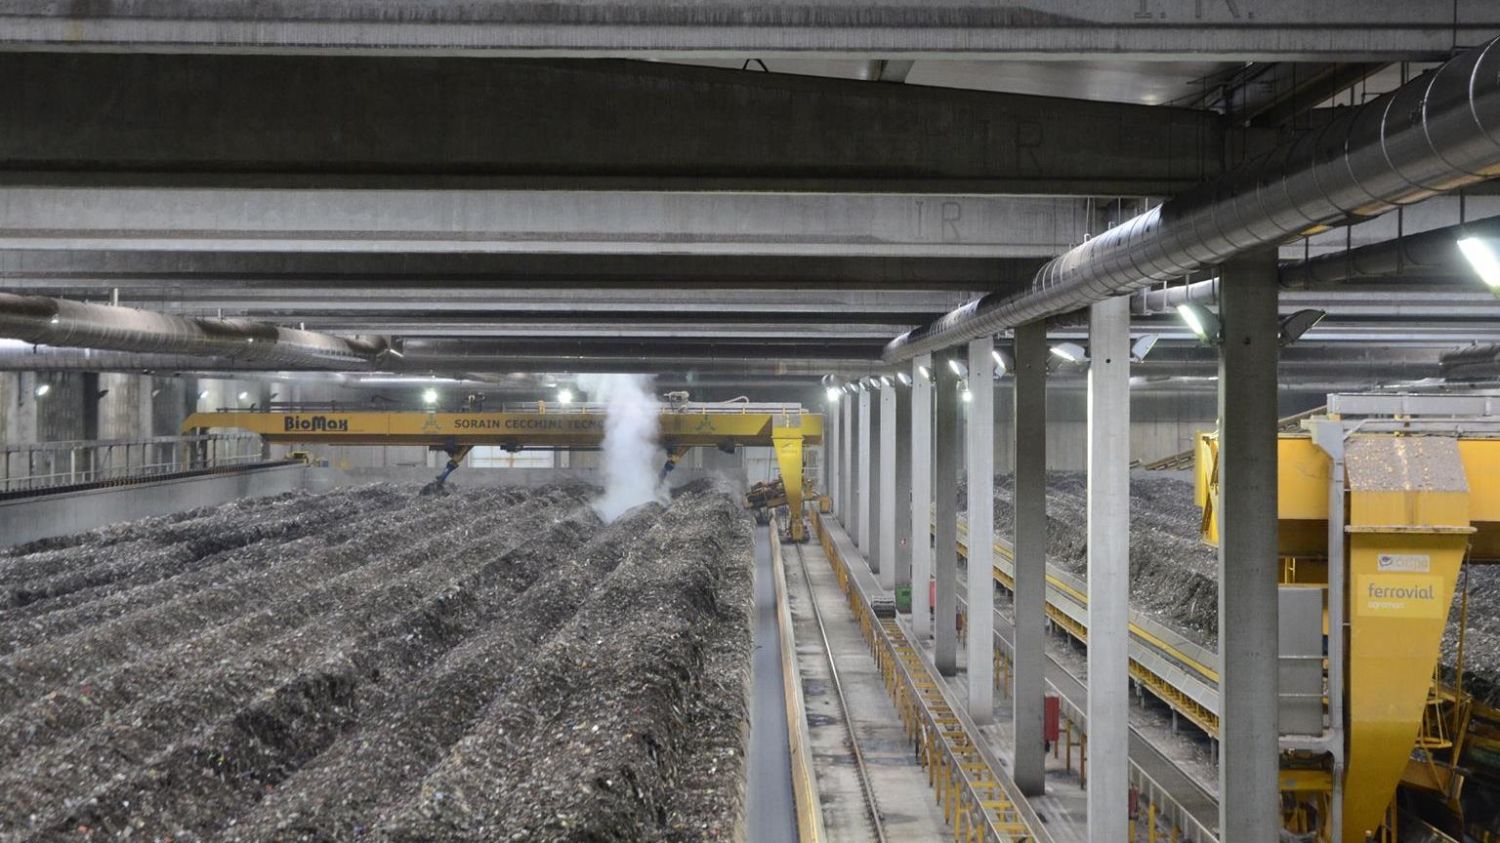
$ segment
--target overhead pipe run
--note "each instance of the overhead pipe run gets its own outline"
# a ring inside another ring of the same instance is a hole
[[[1327,225],[1369,217],[1500,175],[1500,39],[1495,39],[1361,107],[1341,111],[1325,128],[1249,161],[1222,178],[1126,221],[1045,264],[1035,275],[1027,292],[1015,295],[994,293],[966,304],[922,328],[904,334],[887,345],[882,358],[892,364],[1020,325],[1068,313],[1105,299],[1185,276],[1239,255]]]
[[[247,320],[191,318],[129,308],[85,303],[46,297],[0,293],[0,337],[52,346],[165,355],[211,356],[236,361],[251,361],[265,365],[329,369],[371,368],[391,351],[387,338],[346,338]]]

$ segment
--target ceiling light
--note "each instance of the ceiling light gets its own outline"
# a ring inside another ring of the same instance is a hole
[[[51,392],[51,384],[43,383],[36,386],[34,393],[35,397],[40,398],[45,396]]]
[[[1500,291],[1500,258],[1488,241],[1472,236],[1458,239],[1457,244],[1462,253],[1481,280],[1491,288]]]
[[[1194,303],[1182,303],[1177,306],[1177,312],[1191,332],[1202,342],[1213,345],[1219,344],[1222,339],[1222,324],[1218,316],[1204,306]]]
[[[204,389],[199,391],[197,395],[198,400],[202,400],[207,397],[209,393],[208,390]]]
[[[961,400],[966,403],[970,402],[972,399],[972,395],[971,391],[966,388],[961,394]]]
[[[1320,309],[1303,309],[1295,312],[1281,320],[1279,331],[1279,343],[1284,346],[1292,344],[1317,324],[1326,316],[1326,312]]]
[[[573,393],[568,389],[561,389],[558,393],[558,404],[570,404],[573,400]]]
[[[839,389],[831,387],[828,387],[825,392],[827,401],[830,403],[836,403],[841,393]]]
[[[913,382],[911,376],[904,372],[897,372],[897,380],[904,386],[911,386]]]
[[[430,406],[436,404],[439,396],[437,390],[432,388],[428,388],[422,392],[422,399],[423,403]]]
[[[1013,361],[1009,354],[997,349],[992,351],[992,356],[996,365],[995,375],[997,378],[1010,372],[1013,367]]]
[[[1085,349],[1076,343],[1065,342],[1052,346],[1050,350],[1052,354],[1069,363],[1083,363],[1087,358]]]
[[[249,399],[249,392],[243,391],[238,394],[238,400],[245,401]]]
[[[949,358],[948,365],[953,373],[961,377],[965,375],[964,367],[957,358]]]
[[[1148,334],[1141,337],[1132,345],[1131,350],[1130,360],[1137,363],[1142,362],[1154,347],[1159,339],[1159,335],[1155,334]]]
[[[888,388],[894,384],[889,376],[882,375],[879,379],[881,386]]]
[[[392,356],[399,358],[404,358],[404,353],[394,348],[388,348],[387,353]]]
[[[59,324],[60,320],[60,316],[54,316],[49,319],[49,324],[54,325]]]
[[[931,372],[929,368],[925,366],[918,366],[917,369],[926,382],[931,380]]]

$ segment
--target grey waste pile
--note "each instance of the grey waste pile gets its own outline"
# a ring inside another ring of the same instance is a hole
[[[1467,627],[1463,637],[1464,686],[1480,700],[1493,707],[1500,707],[1500,565],[1470,565],[1466,563],[1468,596]],[[1454,678],[1458,664],[1461,610],[1465,581],[1461,574],[1443,641],[1443,673],[1450,681]]]
[[[736,836],[744,795],[744,752],[748,705],[753,525],[731,497],[703,481],[678,497],[648,530],[631,530],[624,557],[566,624],[516,674],[471,731],[426,777],[417,796],[381,830],[393,840],[718,840]]]
[[[647,634],[609,641],[610,659],[576,666],[568,682],[534,690],[569,699],[529,698],[531,708],[597,708],[631,736],[688,710],[661,746],[711,754],[739,740],[748,675],[749,528],[728,497],[706,489],[603,527],[588,504],[595,491],[579,485],[463,491],[447,497],[418,497],[416,487],[380,485],[313,496],[300,494],[240,503],[34,545],[0,555],[0,743],[0,839],[346,840],[391,839],[435,796],[428,779],[442,770],[464,769],[465,749],[535,668],[624,569],[673,571],[692,559],[713,575],[706,589],[689,575],[625,596],[622,614],[679,617],[681,603],[711,607],[665,651]],[[743,773],[737,743],[725,762],[692,783],[722,790],[721,799],[683,791],[656,798],[683,827],[728,828],[739,822]],[[681,693],[646,696],[611,692],[624,665],[639,667],[634,682],[669,675]],[[610,827],[623,827],[617,807],[602,795],[570,803],[587,822],[597,812]],[[486,805],[483,800],[515,784],[498,779],[470,779],[482,815],[519,807]],[[659,751],[652,760],[688,770],[699,758]],[[423,839],[477,839],[461,825],[448,825]],[[539,748],[554,765],[569,757],[567,745]],[[578,839],[570,827],[526,839]],[[608,756],[572,757],[580,767]]]
[[[1130,583],[1132,607],[1150,614],[1205,646],[1217,646],[1217,551],[1200,540],[1201,511],[1193,502],[1193,485],[1170,476],[1154,477],[1136,474],[1131,477]],[[1087,574],[1086,476],[1085,472],[1048,472],[1047,485],[1048,539],[1047,562],[1085,579]],[[997,533],[1008,539],[1014,534],[1013,478],[1002,475],[995,480],[994,514]],[[960,489],[961,500],[966,497],[966,489]]]

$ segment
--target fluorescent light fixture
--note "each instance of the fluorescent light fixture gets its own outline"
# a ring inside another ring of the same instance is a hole
[[[423,403],[430,406],[436,404],[439,396],[437,390],[432,388],[428,388],[422,392],[422,399]]]
[[[1216,345],[1222,341],[1222,324],[1218,316],[1200,304],[1192,303],[1182,303],[1177,306],[1177,312],[1190,331],[1202,341],[1207,344]]]
[[[1147,334],[1136,340],[1132,345],[1130,358],[1132,362],[1142,362],[1159,340],[1159,335],[1155,334]]]
[[[1282,346],[1290,345],[1295,342],[1318,323],[1326,316],[1326,312],[1320,309],[1301,309],[1280,320],[1279,341]]]
[[[243,391],[238,394],[238,400],[243,401],[248,400],[250,396],[248,392]]]
[[[402,384],[406,385],[421,384],[454,383],[460,382],[456,379],[445,377],[421,376],[374,375],[358,377],[358,384]]]
[[[971,402],[972,400],[972,394],[970,390],[966,389],[961,393],[961,400],[966,403]]]
[[[1012,369],[1014,365],[1010,355],[997,349],[992,351],[992,356],[996,365],[995,376],[997,378],[1009,373]]]
[[[573,393],[568,389],[561,389],[558,393],[558,403],[563,404],[570,404],[573,400]]]
[[[954,358],[949,358],[948,363],[950,368],[955,375],[961,376],[965,375],[964,368],[958,359]]]
[[[51,392],[51,385],[47,383],[42,383],[35,387],[34,393],[35,397],[40,398],[45,396]]]
[[[388,348],[387,353],[392,356],[399,358],[404,358],[404,353],[394,348]]]
[[[897,380],[904,386],[912,386],[913,380],[910,375],[904,372],[897,372]]]
[[[893,386],[893,382],[889,376],[882,375],[879,379],[882,386],[888,388]]]
[[[930,369],[925,366],[917,366],[918,371],[925,380],[931,381],[932,375]]]
[[[838,400],[842,390],[836,388],[830,387],[826,389],[826,398],[829,403],[836,403]]]
[[[1488,241],[1474,236],[1467,236],[1458,240],[1457,245],[1468,262],[1482,281],[1492,289],[1500,290],[1500,257]]]
[[[60,317],[54,316],[49,319],[49,324],[55,325],[60,323]]]
[[[202,400],[206,398],[209,394],[208,390],[204,389],[199,391],[197,395],[198,400]]]
[[[1069,363],[1083,363],[1087,358],[1085,349],[1080,345],[1068,342],[1064,342],[1051,347],[1050,351],[1055,356]]]

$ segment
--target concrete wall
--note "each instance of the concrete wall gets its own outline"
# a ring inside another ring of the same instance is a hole
[[[44,495],[0,501],[0,547],[86,531],[116,523],[221,504],[241,498],[279,494],[304,487],[307,469],[302,466],[278,466],[267,468],[98,489],[79,492]]]

